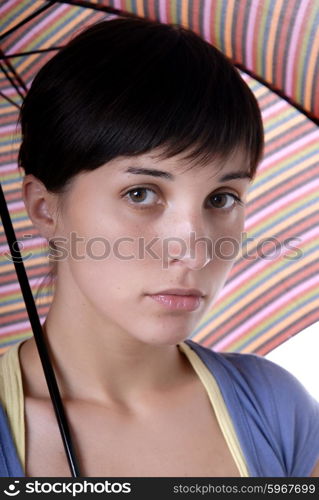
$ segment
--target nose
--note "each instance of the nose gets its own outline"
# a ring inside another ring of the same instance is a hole
[[[174,220],[173,229],[173,235],[165,237],[163,241],[163,261],[167,267],[174,262],[178,262],[188,267],[193,270],[199,270],[205,267],[211,261],[213,254],[212,230],[205,226],[205,222],[202,215],[183,216],[179,221]]]

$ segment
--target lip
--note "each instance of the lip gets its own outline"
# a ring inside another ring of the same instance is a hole
[[[170,289],[159,292],[152,294],[147,295],[163,307],[167,309],[174,310],[187,311],[189,312],[194,311],[199,308],[202,304],[203,299],[204,295],[203,292],[197,289]]]
[[[176,288],[172,289],[168,289],[157,292],[148,295],[170,295],[187,296],[191,296],[204,297],[205,295],[201,290],[197,289],[189,289]]]

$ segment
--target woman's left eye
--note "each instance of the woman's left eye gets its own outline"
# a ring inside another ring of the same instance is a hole
[[[227,210],[225,211],[232,209],[236,204],[243,206],[244,202],[236,195],[232,193],[226,193],[220,192],[222,193],[216,193],[210,196],[209,199],[211,202],[214,208],[220,209],[223,210]]]

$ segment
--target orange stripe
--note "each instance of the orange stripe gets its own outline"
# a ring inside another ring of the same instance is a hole
[[[275,127],[270,131],[266,131],[265,134],[265,141],[269,143],[272,140],[277,136],[280,135],[285,132],[287,133],[287,122],[283,122],[279,127]],[[293,128],[294,126],[299,124],[305,121],[305,120],[304,116],[300,113],[299,113],[289,118],[289,128]],[[280,118],[282,118],[286,116],[291,114],[291,109],[287,108],[287,111],[280,114]],[[275,118],[273,118],[274,121],[278,120],[279,117]]]
[[[232,24],[234,13],[235,4],[234,0],[228,0],[226,14],[225,26],[224,30],[225,34],[225,52],[228,57],[233,58],[232,45]]]
[[[143,0],[136,0],[137,14],[142,17],[145,17],[145,14]]]
[[[315,36],[312,44],[309,44],[309,50],[311,50],[311,54],[308,66],[307,67],[307,76],[305,80],[304,106],[307,110],[311,111],[311,107],[312,87],[313,86],[315,87],[317,82],[314,81],[315,67],[318,60],[319,46],[319,31],[316,38]]]
[[[188,0],[184,1],[183,1],[181,5],[181,23],[182,25],[187,27],[189,26],[188,13]]]
[[[201,340],[209,334],[209,342],[217,341],[223,333],[225,333],[230,327],[230,318],[234,317],[236,322],[245,317],[247,304],[254,302],[260,297],[260,290],[257,289],[242,297],[231,306],[227,307],[227,311],[217,317],[213,318],[215,311],[218,307],[218,302],[213,307],[202,319],[198,326],[205,323],[211,319],[199,332],[196,337]],[[273,277],[268,279],[264,290],[264,294],[269,294],[269,290],[281,280],[284,284],[287,274],[287,270],[280,269]],[[309,263],[316,260],[316,256],[313,254],[309,254],[308,256],[291,264],[290,271],[292,274],[301,270]],[[222,302],[225,302],[225,300],[235,294],[235,292],[243,287],[243,283],[237,287],[231,290],[230,294],[221,298]],[[227,325],[221,330],[220,324],[221,325],[227,320]],[[271,261],[268,267],[262,272],[264,272],[271,268],[273,263]],[[251,285],[256,278],[250,278]]]
[[[90,13],[86,11],[80,13],[73,21],[69,21],[65,26],[58,29],[56,33],[51,36],[42,47],[43,48],[54,46],[55,42],[67,34],[71,37],[74,32],[75,27],[83,29],[84,26],[81,26],[81,22],[83,24],[84,20],[90,16]],[[34,54],[29,56],[20,64],[18,68],[20,73],[24,71],[29,68],[33,68],[31,69],[34,70],[33,63],[39,56],[38,54]],[[69,12],[63,12],[53,21],[57,28],[63,18],[69,14]],[[24,48],[24,50],[31,50],[38,37],[38,33],[32,40],[28,41],[28,44]],[[53,56],[49,54],[48,59]],[[64,40],[65,44],[68,40]]]
[[[240,4],[240,8],[238,10],[238,16],[236,21],[235,39],[234,44],[235,48],[235,52],[233,55],[233,59],[237,62],[241,62],[244,60],[243,47],[243,38],[244,32],[243,34],[245,15],[245,11],[248,0],[242,0]]]
[[[300,226],[300,230],[297,234],[302,236],[303,234],[313,227],[313,225],[317,219],[315,211],[314,214],[308,219],[303,222]],[[236,268],[233,270],[236,271],[236,277],[241,273],[243,273],[249,268],[249,264],[244,258],[236,263]],[[295,230],[293,226],[290,226],[287,230],[282,232],[280,236],[280,241],[282,242],[287,239],[290,238],[296,239],[296,234]],[[305,243],[300,243],[298,248],[301,250],[305,248],[310,248],[312,245],[314,237],[310,239]],[[226,295],[223,296],[226,297],[238,289],[237,287]],[[268,266],[264,269],[267,270]]]
[[[32,265],[34,266],[38,264],[44,264],[46,258],[44,257],[40,257],[38,258],[32,259]],[[4,272],[9,272],[12,270],[13,264],[14,263],[10,263],[10,264],[2,266],[1,267],[1,272],[6,273]],[[38,270],[37,268],[37,272],[40,272],[39,268]],[[48,265],[49,267],[49,264]]]
[[[297,0],[290,0],[290,2],[285,4],[285,15],[283,23],[279,31],[280,35],[278,42],[278,53],[276,54],[277,66],[276,74],[274,75],[274,79],[273,81],[277,88],[283,88],[283,71],[282,62],[285,60],[284,55],[285,50],[287,45],[286,44],[288,29],[293,22],[292,18],[292,14]]]
[[[243,298],[241,302],[242,303],[241,307],[232,309],[232,315],[224,314],[224,321],[214,321],[214,328],[216,324],[220,325],[227,320],[227,324],[224,324],[222,328],[218,327],[218,330],[206,340],[211,344],[214,341],[219,341],[217,340],[232,330],[236,329],[240,325],[253,313],[264,307],[264,297],[259,295],[255,295],[257,300],[247,300],[247,298]],[[300,280],[301,274],[299,273],[288,279],[285,277],[286,272],[281,272],[282,277],[281,280],[281,285],[278,286],[278,280],[274,277],[265,289],[267,300],[271,300],[276,301],[280,295],[285,293],[287,289],[291,287]],[[312,266],[314,267],[308,269],[306,273],[303,274],[304,280],[319,270],[319,264]],[[305,262],[299,267],[303,267],[307,264]],[[277,288],[273,288],[275,284]]]
[[[246,217],[254,214],[266,204],[270,205],[269,204],[277,199],[283,195],[287,194],[287,183],[280,183],[278,180],[278,185],[269,190],[265,189],[265,195],[261,198],[257,199],[252,203],[251,203],[246,211]],[[303,174],[302,183],[300,178],[295,176],[289,180],[289,191],[292,191],[297,188],[301,185],[306,185],[306,183],[312,180],[314,175],[313,171],[309,169],[304,171]]]
[[[290,330],[285,330],[284,333],[274,338],[273,341],[267,342],[267,345],[262,347],[256,351],[261,355],[265,355],[266,354],[281,344],[286,340],[287,340],[291,337],[300,332],[307,327],[318,321],[319,317],[318,312],[314,311],[312,314],[308,314],[299,321],[292,325]]]
[[[298,89],[302,86],[299,83],[304,71],[303,63],[306,52],[306,48],[305,43],[308,40],[306,27],[307,25],[307,21],[311,19],[311,15],[313,10],[313,2],[310,0],[308,2],[304,16],[302,27],[298,35],[296,50],[294,57],[292,72],[292,97],[302,104],[303,98],[304,100],[304,95],[297,95]],[[311,51],[311,46],[308,46],[308,50]],[[308,75],[306,75],[306,82],[308,78]],[[304,92],[305,88],[301,91]]]
[[[21,310],[22,307],[26,307],[24,305],[24,303],[22,300],[17,303],[12,304],[2,307],[1,308],[1,315],[5,315],[12,312]],[[43,301],[47,304],[51,303],[51,298],[43,298]],[[21,319],[17,317],[14,317],[12,321],[13,324],[17,319]],[[22,317],[27,317],[27,312],[26,314]],[[19,314],[18,312],[17,315]]]
[[[278,0],[273,4],[275,5],[271,21],[269,35],[268,44],[266,54],[266,74],[265,78],[267,82],[272,82],[273,80],[274,52],[274,47],[276,35],[278,29],[278,25],[281,11],[283,6],[283,0]]]
[[[22,13],[18,16],[14,17],[13,19],[6,28],[6,32],[12,28],[27,17],[43,6],[43,2],[35,1],[28,7],[30,8],[23,9]],[[7,43],[11,45],[13,39],[10,35],[9,39],[7,39]],[[5,49],[7,48],[5,44],[3,44],[3,48]],[[20,36],[19,33],[20,30],[17,30],[18,37]]]
[[[268,341],[268,340],[279,332],[288,329],[290,325],[299,319],[306,314],[313,312],[313,309],[316,308],[316,304],[310,302],[297,310],[293,313],[289,314],[285,319],[283,319],[278,323],[272,327],[267,329],[267,333],[260,336],[251,342],[245,348],[241,349],[241,352],[250,352],[254,351],[262,344]],[[262,323],[258,324],[258,329],[262,329]],[[316,285],[309,289],[309,293],[310,292]],[[252,331],[258,331],[256,329]]]
[[[265,6],[261,2],[257,2],[257,10],[255,19],[254,32],[253,36],[254,44],[252,54],[252,68],[249,69],[253,69],[257,70],[259,62],[258,57],[259,59],[258,42],[259,36],[259,32],[261,28],[261,23],[264,13]]]
[[[285,134],[281,137],[277,138],[268,144],[267,151],[267,155],[284,146],[288,146],[293,141],[313,131],[313,127],[310,121],[304,121],[304,123],[300,126],[295,129],[290,131],[289,134]]]
[[[199,34],[201,33],[200,19],[201,5],[201,0],[193,0],[193,7],[192,12],[193,14],[189,21],[189,23],[194,31]]]
[[[173,22],[171,10],[173,7],[171,0],[166,0],[166,4],[165,2],[166,7],[166,11],[167,23],[169,24]]]
[[[292,166],[291,167],[288,172],[286,171],[282,173],[279,172],[280,168],[287,162],[287,158],[290,162],[293,157],[289,154],[272,164],[265,170],[259,173],[258,179],[263,181],[259,187],[255,186],[254,187],[253,191],[250,192],[248,198],[249,201],[264,194],[265,190],[268,190],[275,186],[281,181],[285,180],[296,173],[301,172],[301,174],[308,165],[312,165],[319,161],[319,151],[318,154],[313,154],[296,165]],[[267,180],[269,172],[277,173],[278,177],[275,176],[271,179]],[[296,156],[299,153],[305,154],[307,150],[303,149],[296,152]],[[316,147],[317,142],[315,139],[309,146],[315,145]]]

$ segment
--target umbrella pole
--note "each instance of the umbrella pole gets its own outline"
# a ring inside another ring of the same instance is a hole
[[[0,214],[13,261],[25,303],[40,358],[45,376],[51,399],[54,408],[70,469],[72,477],[81,477],[71,438],[70,430],[67,421],[53,368],[50,360],[41,325],[28,279],[18,245],[16,239],[2,187],[0,182]]]

